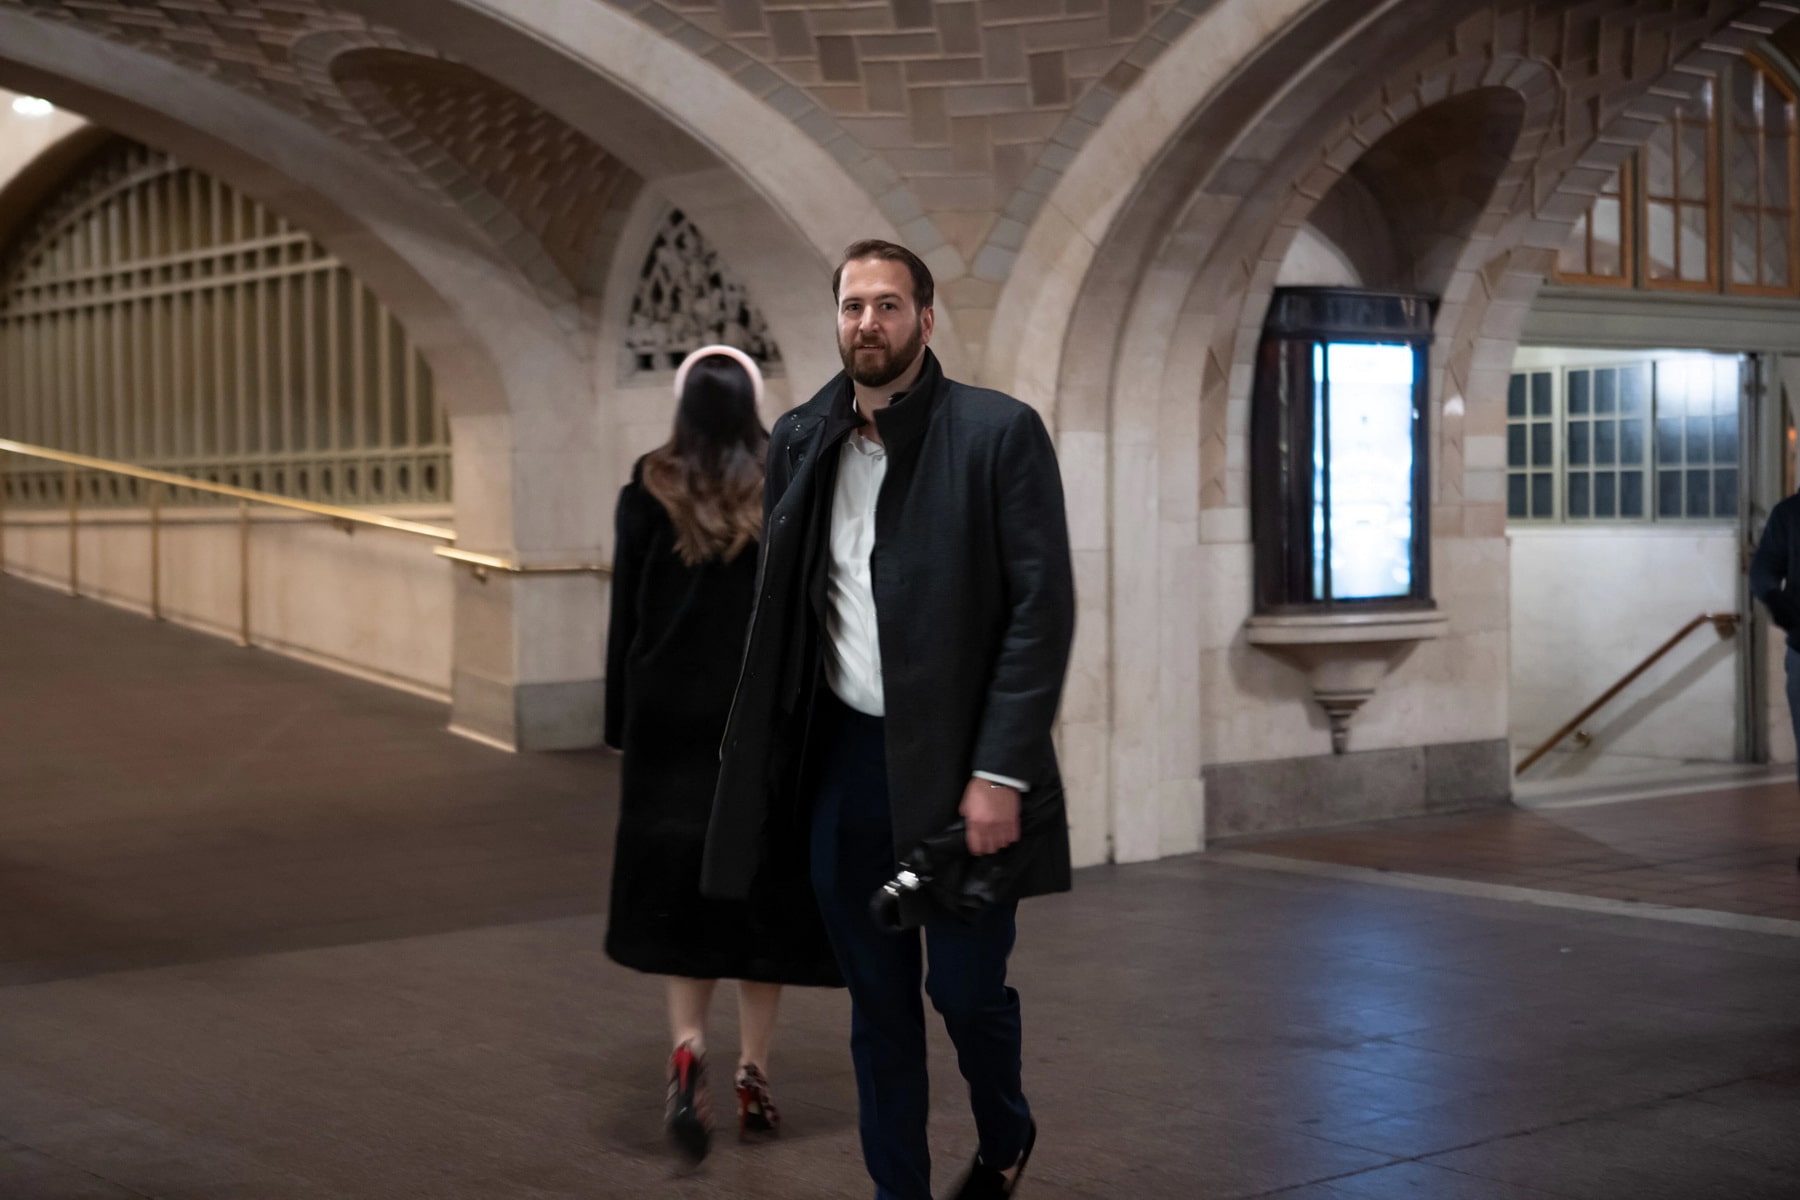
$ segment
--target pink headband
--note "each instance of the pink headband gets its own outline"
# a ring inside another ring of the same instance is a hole
[[[675,375],[673,391],[678,400],[682,395],[690,368],[697,361],[703,358],[716,355],[727,357],[739,363],[745,370],[751,381],[756,404],[760,408],[764,397],[764,383],[762,373],[753,359],[742,351],[729,345],[715,344],[701,347],[689,354],[678,367]]]

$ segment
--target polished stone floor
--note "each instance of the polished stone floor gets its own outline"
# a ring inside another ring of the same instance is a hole
[[[1791,776],[1778,781],[1718,787],[1622,802],[1496,808],[1233,841],[1234,846],[1269,855],[1567,893],[1600,898],[1800,921],[1800,793]]]
[[[658,1132],[664,1040],[657,984],[611,965],[601,952],[615,764],[603,754],[509,756],[445,735],[438,706],[0,577],[0,1200],[536,1200],[549,1197],[864,1198],[841,994],[790,993],[773,1074],[790,1126],[779,1142],[746,1148],[726,1139],[699,1170],[676,1168]],[[1800,926],[1769,919],[1755,933],[1269,869],[1205,855],[1079,872],[1075,892],[1026,905],[1014,977],[1025,996],[1027,1077],[1043,1132],[1024,1195],[1045,1200],[1286,1196],[1299,1200],[1756,1200],[1800,1194]],[[973,1142],[948,1046],[934,1038],[935,1134],[941,1191]],[[730,1054],[730,1004],[713,1037]]]

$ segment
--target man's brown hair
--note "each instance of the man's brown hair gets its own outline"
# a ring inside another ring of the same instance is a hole
[[[832,289],[835,300],[839,299],[841,280],[845,266],[850,262],[871,258],[900,262],[906,265],[913,279],[915,304],[920,311],[933,305],[935,290],[934,280],[929,268],[918,256],[904,246],[878,239],[866,239],[852,244],[846,250],[832,277]]]

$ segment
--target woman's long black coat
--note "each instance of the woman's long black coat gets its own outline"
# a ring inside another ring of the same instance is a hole
[[[703,899],[699,876],[718,772],[718,745],[724,728],[752,602],[757,553],[753,546],[728,562],[713,560],[690,568],[674,551],[675,530],[664,507],[641,485],[641,460],[618,501],[607,672],[606,742],[623,751],[620,819],[616,844],[606,949],[625,966],[659,974],[832,986],[840,982],[806,878],[790,872],[761,872],[746,901]]]
[[[875,417],[890,463],[878,500],[871,568],[885,694],[887,763],[897,854],[958,819],[962,795],[975,769],[1025,781],[1033,831],[1020,843],[1015,898],[1069,889],[1069,846],[1062,785],[1051,734],[1068,662],[1074,622],[1074,591],[1060,474],[1049,436],[1036,412],[1009,396],[948,381],[930,351],[917,384]],[[722,766],[703,878],[708,895],[743,896],[768,856],[787,856],[810,801],[801,783],[812,704],[818,682],[830,507],[841,441],[857,424],[848,378],[841,374],[811,400],[779,420],[771,434],[764,542],[753,621],[722,753]]]

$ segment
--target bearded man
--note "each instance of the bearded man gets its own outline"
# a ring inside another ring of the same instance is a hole
[[[1052,734],[1073,635],[1074,593],[1062,490],[1052,443],[1036,412],[1009,396],[947,380],[929,346],[934,323],[932,274],[918,256],[892,242],[866,241],[850,246],[832,280],[844,372],[777,423],[770,438],[758,598],[725,742],[702,885],[714,895],[745,896],[772,872],[809,869],[820,913],[850,989],[862,1149],[879,1200],[931,1200],[926,1042],[920,980],[945,1023],[968,1086],[980,1151],[953,1195],[963,1200],[1012,1195],[1037,1135],[1022,1086],[1020,1000],[1006,980],[1018,899],[1070,887],[1068,832]],[[1007,855],[1002,895],[967,921],[943,909],[912,914],[924,933],[883,931],[869,911],[872,895],[895,874],[897,858],[962,818],[970,855]]]

